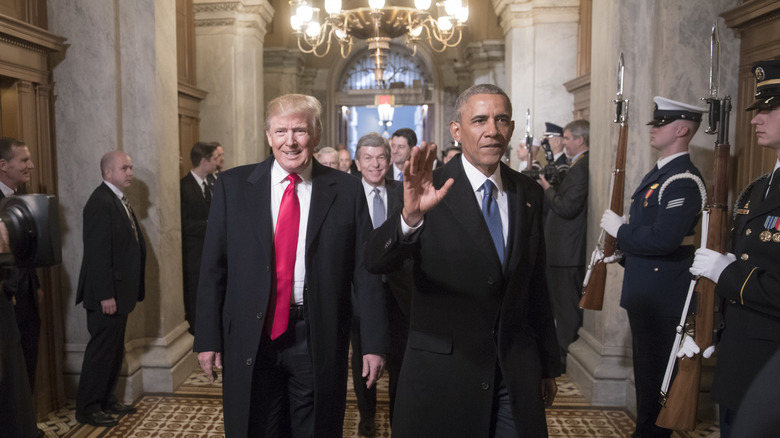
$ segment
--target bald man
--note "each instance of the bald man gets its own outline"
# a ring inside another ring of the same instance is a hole
[[[136,408],[119,403],[114,394],[123,361],[125,329],[128,315],[144,297],[145,242],[137,220],[128,202],[124,192],[131,184],[133,177],[133,166],[131,157],[122,151],[112,151],[102,157],[100,164],[103,181],[93,192],[83,210],[83,233],[84,253],[77,291],[76,304],[82,303],[87,312],[87,323],[90,339],[85,351],[76,402],[76,421],[99,427],[111,427],[118,423],[114,416],[135,412]]]

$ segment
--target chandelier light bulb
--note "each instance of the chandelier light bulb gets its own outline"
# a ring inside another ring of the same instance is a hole
[[[440,16],[437,20],[438,27],[444,32],[449,32],[453,27],[452,20],[451,22],[450,17],[444,16]]]
[[[421,34],[424,26],[420,25],[415,28],[410,30],[410,35],[415,38],[419,37]]]
[[[415,0],[414,4],[415,4],[416,9],[421,10],[427,10],[429,9],[431,4],[431,0]]]
[[[462,4],[460,0],[445,0],[444,4],[446,12],[448,16],[453,17],[457,15],[461,8]]]
[[[335,34],[338,39],[341,40],[345,39],[346,35],[346,33],[342,30],[339,28],[335,28],[334,31]]]
[[[463,6],[458,12],[455,16],[458,22],[463,23],[464,23],[468,20],[469,14],[469,9],[467,6]]]
[[[304,2],[299,5],[297,9],[296,14],[300,19],[302,23],[307,23],[312,20],[313,12],[313,8]]]
[[[307,25],[306,29],[306,33],[310,38],[314,38],[318,36],[320,32],[320,25],[317,21],[312,21]]]
[[[296,14],[290,16],[290,20],[291,26],[294,31],[300,31],[303,25],[303,23],[299,16]]]
[[[341,0],[325,0],[325,9],[327,13],[332,15],[337,14],[341,12],[342,2]]]
[[[375,9],[376,10],[384,8],[385,2],[385,0],[369,0],[369,5],[371,9]]]

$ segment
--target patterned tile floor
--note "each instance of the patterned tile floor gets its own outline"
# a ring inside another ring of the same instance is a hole
[[[221,419],[222,410],[220,378],[215,384],[209,383],[201,372],[196,371],[172,394],[146,394],[136,403],[137,413],[120,418],[119,425],[112,428],[96,428],[78,423],[75,419],[73,402],[48,415],[45,421],[38,424],[48,437],[89,438],[151,437],[168,438],[210,438],[225,437]],[[629,437],[635,425],[631,416],[621,408],[591,407],[573,384],[564,376],[558,380],[559,391],[554,404],[547,412],[548,429],[551,437]],[[379,381],[376,423],[378,437],[390,437],[387,389],[387,378]],[[344,422],[344,437],[358,437],[357,429],[359,418],[355,396],[349,378],[347,406]],[[697,430],[686,434],[674,433],[675,438],[716,438],[720,436],[717,426],[709,423],[698,424]]]

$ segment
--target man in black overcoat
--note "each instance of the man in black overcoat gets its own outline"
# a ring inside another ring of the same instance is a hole
[[[403,169],[404,203],[389,214],[388,219],[372,233],[367,246],[367,267],[376,274],[394,272],[410,257],[413,261],[413,290],[410,329],[400,377],[392,427],[394,435],[405,437],[486,437],[548,436],[544,409],[551,404],[557,390],[554,378],[560,374],[558,347],[545,277],[544,239],[542,233],[542,190],[534,181],[501,163],[514,128],[510,99],[499,87],[485,84],[470,87],[457,99],[455,120],[449,126],[454,139],[463,144],[463,154],[433,172],[436,149],[432,144],[415,148]]]

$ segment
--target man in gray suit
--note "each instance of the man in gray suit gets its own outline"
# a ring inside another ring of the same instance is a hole
[[[571,161],[571,165],[565,179],[557,186],[553,186],[540,174],[539,184],[544,188],[545,198],[549,209],[544,228],[547,253],[547,271],[548,285],[554,313],[563,369],[565,372],[567,346],[577,339],[577,332],[582,323],[582,311],[579,307],[580,294],[585,273],[585,244],[587,225],[587,206],[589,171],[588,166],[589,136],[589,122],[582,120],[575,120],[564,127],[563,143],[564,151]]]

